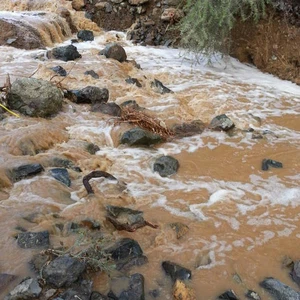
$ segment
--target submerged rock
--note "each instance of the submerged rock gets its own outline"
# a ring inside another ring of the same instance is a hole
[[[49,117],[56,114],[60,111],[62,107],[63,97],[62,92],[55,86],[49,82],[40,79],[30,78],[21,78],[23,79],[18,79],[12,83],[11,89],[7,96],[8,104],[9,108],[14,109],[18,111],[23,114],[33,117]]]
[[[227,116],[226,114],[221,114],[223,115],[219,115],[212,119],[212,120],[210,123],[209,128],[216,130],[227,131],[235,127],[235,125],[232,120],[228,117]]]
[[[5,300],[21,300],[34,299],[38,298],[42,291],[42,289],[39,284],[37,280],[38,279],[30,278],[26,278],[9,293],[4,299]]]
[[[175,263],[168,261],[164,261],[162,264],[162,266],[167,275],[169,275],[174,282],[178,279],[180,280],[184,280],[191,279],[192,275],[191,271],[190,270]]]
[[[41,164],[36,163],[32,163],[34,164],[27,164],[16,167],[8,171],[9,175],[9,176],[13,182],[16,182],[29,177],[35,175],[44,171],[44,169]]]
[[[45,266],[43,270],[43,277],[48,284],[58,288],[66,286],[69,286],[77,280],[85,270],[85,264],[77,259],[66,255],[64,256],[58,257]]]
[[[109,293],[108,294],[109,298],[115,299],[126,300],[144,300],[145,298],[144,285],[144,278],[142,274],[136,273],[128,277],[121,277],[113,278],[111,284],[111,289]]]
[[[245,295],[247,299],[257,300],[261,300],[261,297],[254,291],[250,290],[249,289]]]
[[[153,82],[151,82],[151,87],[155,89],[158,93],[163,94],[168,93],[172,93],[174,92],[170,90],[170,89],[165,86],[164,86],[162,82],[156,79],[155,78]]]
[[[67,76],[67,72],[63,67],[59,66],[54,66],[56,67],[51,68],[54,72],[61,76],[65,76],[63,77]]]
[[[77,34],[77,38],[83,41],[92,41],[94,40],[94,36],[93,31],[89,30],[79,30]]]
[[[69,45],[67,46],[63,46],[54,48],[49,52],[48,53],[48,58],[50,55],[50,57],[52,56],[57,59],[65,61],[75,60],[75,59],[83,57],[79,53],[77,49],[74,45]]]
[[[71,186],[71,181],[67,169],[63,168],[55,168],[50,170],[49,171],[50,175],[57,180],[69,187]]]
[[[94,103],[96,104],[92,105],[91,110],[93,112],[101,112],[101,113],[110,115],[119,117],[120,115],[121,117],[121,110],[120,106],[115,103]]]
[[[178,222],[174,223],[172,223],[171,222],[170,227],[175,231],[177,239],[179,239],[185,235],[189,230],[189,227],[186,225],[182,223]]]
[[[200,134],[204,131],[205,127],[205,124],[200,120],[195,120],[189,123],[176,124],[172,127],[172,131],[173,131],[175,136],[180,138],[187,137],[195,135]]]
[[[296,291],[290,287],[284,284],[278,280],[271,277],[267,278],[261,282],[260,281],[260,286],[267,290],[270,293],[274,300],[292,300],[290,299],[296,300],[300,300],[300,293]]]
[[[17,276],[15,275],[3,273],[1,273],[0,276],[0,294],[2,293],[4,289],[6,289],[15,279],[16,281]]]
[[[130,78],[125,79],[126,83],[131,84],[133,84],[140,88],[142,87],[142,86],[138,79],[129,77]]]
[[[161,156],[160,158],[156,159],[156,160],[153,167],[154,172],[157,172],[161,175],[159,176],[166,177],[172,175],[176,173],[179,167],[179,163],[178,160],[170,156]]]
[[[126,61],[127,57],[126,53],[123,47],[120,45],[116,43],[111,43],[107,45],[106,46],[106,47],[98,53],[101,55],[103,55],[107,58],[111,58],[116,60],[122,63]]]
[[[161,136],[155,133],[139,128],[133,128],[123,134],[120,140],[121,145],[122,144],[127,144],[131,146],[148,146],[159,143],[163,140]]]
[[[18,234],[17,241],[19,247],[27,249],[30,248],[44,248],[49,247],[50,244],[49,239],[49,232],[47,231],[42,231],[40,232],[22,232]]]
[[[297,262],[294,262],[293,268],[291,274],[293,280],[299,285],[300,285],[300,261],[295,261]]]
[[[220,300],[218,299],[222,300],[220,299],[229,300],[239,300],[233,290],[229,290],[225,292],[219,296],[218,297],[217,299]]]
[[[93,70],[89,70],[84,72],[85,75],[89,75],[95,79],[99,79],[99,75],[94,71]]]

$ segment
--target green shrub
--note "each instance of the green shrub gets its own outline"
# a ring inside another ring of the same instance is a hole
[[[257,21],[265,14],[266,5],[272,1],[270,0],[187,0],[184,10],[186,14],[184,18],[179,23],[178,28],[181,34],[181,45],[185,48],[199,54],[205,53],[210,55],[219,52],[225,54],[229,54],[230,44],[230,32],[237,18],[242,18],[243,21],[250,19]]]

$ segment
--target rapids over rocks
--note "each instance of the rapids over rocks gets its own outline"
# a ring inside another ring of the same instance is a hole
[[[64,90],[74,90],[92,86],[109,89],[109,103],[121,104],[131,99],[166,126],[200,120],[206,125],[203,133],[189,137],[177,138],[149,147],[128,146],[120,143],[120,135],[134,126],[121,122],[109,115],[90,111],[90,104],[78,104],[64,98],[62,111],[52,118],[17,117],[8,113],[0,122],[0,250],[0,273],[14,274],[22,278],[32,274],[27,263],[37,251],[18,247],[15,237],[21,230],[36,231],[49,230],[51,246],[72,245],[73,238],[59,230],[58,223],[77,220],[87,217],[99,221],[103,231],[113,239],[125,237],[137,240],[148,259],[148,264],[136,267],[131,271],[144,274],[146,299],[153,299],[148,292],[159,289],[158,299],[172,299],[171,282],[161,268],[162,261],[172,261],[192,270],[191,285],[198,299],[213,299],[231,288],[242,300],[246,290],[255,290],[264,299],[271,299],[269,294],[258,285],[265,277],[274,277],[298,291],[297,284],[292,281],[288,271],[282,268],[282,259],[287,256],[294,260],[299,260],[300,190],[300,87],[259,71],[255,68],[232,59],[225,62],[219,57],[209,66],[204,59],[200,64],[195,64],[191,56],[179,49],[133,45],[123,32],[103,32],[99,28],[94,40],[75,43],[81,58],[65,62],[54,58],[48,59],[44,49],[31,50],[17,49],[7,45],[0,47],[0,86],[4,85],[8,73],[12,82],[19,78],[29,77],[47,80]],[[159,227],[144,226],[133,232],[118,231],[105,221],[105,205],[121,206],[144,212],[144,219]],[[35,176],[12,183],[7,173],[15,167],[31,163],[40,163],[45,170]],[[179,163],[178,173],[164,177],[153,171],[155,160],[164,155],[173,156]],[[98,54],[109,42],[116,42],[123,46],[128,60],[122,63]],[[71,182],[69,187],[49,175],[50,168],[58,166],[56,162],[71,161],[73,165],[68,169]],[[235,124],[235,128],[229,132],[211,130],[208,125],[215,116],[226,114]],[[88,194],[82,183],[83,177],[96,169],[107,172],[117,178],[118,182],[101,178],[89,180],[95,194]],[[76,38],[69,29],[63,37],[59,31],[43,47],[70,46],[70,38]],[[19,1],[17,5],[10,7],[14,1],[7,1],[6,9],[14,10],[22,4],[24,10],[47,10],[52,14],[57,13],[52,1],[44,1],[45,7],[27,8],[30,2]],[[93,277],[93,289],[105,293],[109,291],[109,277],[101,272]],[[283,168],[261,169],[263,158],[282,162]],[[150,84],[157,78],[173,93],[160,93]],[[183,223],[187,230],[182,237],[175,234],[173,223]],[[51,68],[60,65],[68,72],[66,77],[56,76]],[[138,79],[142,87],[125,82],[129,77]],[[86,150],[90,143],[98,146],[95,155]],[[99,78],[83,74],[92,69]],[[87,30],[97,26],[87,21]],[[13,18],[15,13],[5,12],[7,18]],[[86,24],[79,15],[77,24]],[[46,34],[38,29],[40,35]]]

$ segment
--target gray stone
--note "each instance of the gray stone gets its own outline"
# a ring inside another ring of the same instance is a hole
[[[174,92],[170,90],[170,89],[165,86],[164,86],[162,82],[156,79],[155,78],[153,82],[151,82],[151,87],[155,89],[158,93],[163,94],[168,93],[172,93]]]
[[[101,113],[110,115],[119,117],[120,115],[121,117],[121,110],[120,106],[115,103],[99,103],[99,102],[92,105],[91,110],[93,112],[101,112]]]
[[[77,299],[84,300],[90,300],[91,292],[92,294],[92,281],[84,280],[77,285],[75,285],[73,286],[60,295],[61,298],[65,300],[73,300]]]
[[[43,277],[47,283],[57,288],[63,287],[65,286],[69,286],[76,281],[77,281],[80,276],[85,270],[85,264],[77,259],[67,256],[58,257],[52,261],[43,269]]]
[[[63,96],[62,92],[55,86],[49,82],[43,80],[32,78],[23,78],[17,80],[12,83],[11,89],[7,96],[8,104],[9,108],[14,109],[18,111],[23,114],[33,117],[49,117],[58,113],[62,109]]]
[[[32,278],[26,278],[9,293],[4,299],[5,300],[25,300],[36,299],[40,294],[42,290],[37,280]]]
[[[154,172],[158,172],[160,175],[160,176],[164,177],[172,175],[176,173],[179,167],[179,162],[174,158],[170,156],[162,156],[156,160],[153,167]]]
[[[290,287],[284,284],[278,280],[271,277],[267,278],[261,282],[260,281],[260,286],[267,290],[273,298],[275,300],[292,300],[290,299],[296,300],[300,300],[300,293],[296,291]]]
[[[49,170],[50,175],[57,180],[69,187],[70,187],[71,183],[71,181],[69,175],[68,170],[64,168],[54,168]]]
[[[93,70],[89,70],[84,72],[85,75],[89,75],[95,79],[99,79],[99,75],[94,71]]]
[[[221,115],[219,115],[214,118],[213,119],[210,124],[209,127],[214,130],[218,130],[227,131],[235,127],[235,125],[231,119],[227,117],[226,113]]]
[[[14,182],[20,181],[21,180],[25,178],[27,178],[42,172],[44,169],[41,164],[36,163],[32,163],[34,164],[27,164],[16,167],[8,171],[10,179]]]
[[[49,232],[47,231],[43,231],[39,232],[23,232],[18,234],[17,242],[19,246],[19,247],[27,249],[28,248],[45,248],[49,247],[50,244],[49,239]]]
[[[88,30],[79,30],[77,34],[77,38],[83,41],[93,41],[94,39],[94,35],[92,31]]]
[[[48,55],[51,57],[52,56],[57,59],[61,60],[66,61],[74,60],[78,58],[81,58],[81,54],[77,51],[77,48],[73,45],[69,45],[67,46],[63,46],[52,49],[52,51],[50,51]]]
[[[299,285],[300,285],[300,261],[295,261],[297,262],[294,262],[293,268],[291,274],[294,281]]]
[[[99,54],[102,55],[103,55],[107,58],[111,58],[116,60],[120,62],[125,62],[127,58],[126,52],[122,46],[116,43],[111,43],[107,45],[106,46],[103,50],[101,50]]]
[[[205,127],[205,124],[200,120],[195,120],[189,123],[175,124],[172,128],[173,133],[174,131],[175,136],[180,138],[187,137],[195,135],[200,134],[204,131]]]
[[[174,282],[178,279],[180,280],[184,280],[191,279],[192,275],[191,271],[190,270],[175,263],[168,261],[164,261],[162,264],[162,266],[167,275],[169,275]]]
[[[126,80],[125,78],[126,83],[131,84],[133,84],[140,88],[142,87],[142,86],[138,79],[130,77],[129,76]]]
[[[121,145],[122,144],[127,144],[131,146],[148,146],[162,142],[163,138],[159,135],[143,129],[139,128],[133,128],[123,134],[120,140]]]
[[[68,93],[67,97],[71,99],[73,102],[78,103],[91,103],[91,104],[107,102],[109,98],[109,93],[108,89],[104,88],[100,88],[95,86],[88,86],[80,90],[72,90],[68,91]]]
[[[66,70],[62,67],[60,66],[57,66],[50,68],[56,73],[61,76],[64,76],[64,78],[67,74]]]

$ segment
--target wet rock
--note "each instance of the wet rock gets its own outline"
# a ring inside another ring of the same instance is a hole
[[[106,205],[107,214],[106,219],[113,224],[116,229],[121,230],[125,230],[131,232],[135,231],[137,229],[145,226],[149,226],[153,228],[157,228],[157,226],[150,223],[144,220],[142,211],[133,210],[129,208],[108,205],[107,207]]]
[[[143,129],[139,128],[133,128],[123,134],[120,140],[121,145],[122,144],[127,144],[131,146],[148,146],[162,142],[163,138],[159,135]]]
[[[88,218],[86,218],[82,220],[77,222],[71,222],[66,224],[66,226],[65,226],[67,231],[77,230],[81,228],[87,228],[91,230],[100,230],[101,228],[101,227],[100,223],[95,220]]]
[[[250,290],[249,289],[245,295],[247,299],[257,300],[261,300],[260,296],[254,291]]]
[[[22,232],[18,234],[17,241],[19,247],[27,249],[30,248],[45,248],[49,247],[50,244],[49,239],[49,232],[47,231],[42,231],[40,232]]]
[[[28,164],[19,166],[12,169],[8,171],[10,179],[14,182],[16,182],[22,180],[22,179],[30,177],[37,174],[38,174],[45,170],[44,169],[41,164],[36,163],[32,163],[34,164]]]
[[[50,163],[50,166],[57,167],[62,167],[71,169],[75,171],[76,172],[82,172],[80,168],[77,166],[70,160],[58,157],[54,157]]]
[[[107,102],[109,98],[109,93],[108,89],[104,88],[99,88],[95,86],[88,86],[80,90],[72,90],[68,91],[67,98],[76,103],[91,103],[91,104]]]
[[[144,300],[145,298],[144,287],[144,278],[142,274],[136,273],[129,277],[125,277],[113,278],[111,284],[111,290],[108,295],[109,297],[113,299],[126,300]]]
[[[77,281],[78,279],[85,270],[85,264],[77,259],[67,256],[62,256],[56,258],[47,265],[43,270],[43,277],[47,283],[57,288],[68,286]]]
[[[151,82],[151,87],[155,89],[158,93],[163,94],[168,93],[172,93],[174,92],[170,90],[170,89],[165,86],[164,86],[162,82],[156,79],[155,78],[153,82]]]
[[[159,290],[155,289],[150,291],[149,290],[149,295],[153,298],[157,298],[161,295],[160,294]]]
[[[291,300],[291,299],[295,300],[299,300],[300,298],[300,293],[294,290],[290,287],[284,284],[278,280],[271,277],[270,277],[268,278],[267,278],[261,282],[260,281],[260,286],[267,290],[273,298],[275,300]]]
[[[51,68],[54,72],[61,76],[67,76],[67,72],[63,67],[59,66],[54,66],[56,67]]]
[[[18,79],[12,83],[11,89],[7,97],[9,109],[14,109],[18,111],[23,114],[33,117],[49,117],[58,113],[62,109],[63,96],[60,90],[49,82],[40,79],[30,78],[21,78],[23,79]]]
[[[93,70],[89,70],[83,73],[86,75],[89,75],[95,79],[99,79],[99,75],[94,71]]]
[[[15,280],[17,279],[17,276],[15,275],[3,273],[1,273],[0,276],[0,294]]]
[[[173,299],[176,300],[183,300],[181,299],[188,300],[196,300],[196,298],[195,291],[191,288],[187,286],[184,282],[180,280],[176,280],[173,287]]]
[[[94,40],[94,36],[93,31],[87,30],[79,30],[77,34],[77,38],[83,41],[92,41]]]
[[[85,148],[86,148],[86,149],[89,153],[93,155],[98,151],[100,150],[100,147],[99,146],[92,143],[88,143]]]
[[[142,87],[142,86],[138,79],[129,77],[130,78],[125,79],[126,83],[131,84],[133,84],[140,88]]]
[[[300,285],[300,261],[296,261],[295,263],[294,261],[294,264],[291,274],[293,280],[299,285]]]
[[[50,59],[52,56],[57,59],[65,61],[69,61],[77,59],[83,57],[79,53],[77,49],[74,45],[70,45],[66,46],[63,46],[54,48],[47,54]]]
[[[4,299],[5,300],[21,300],[34,299],[38,298],[42,291],[42,289],[39,284],[37,280],[38,279],[30,278],[26,278],[9,293]]]
[[[120,104],[122,105],[119,106],[123,107],[127,107],[137,110],[143,109],[137,104],[138,103],[134,100],[128,100],[126,101]]]
[[[94,103],[96,104],[92,105],[91,110],[93,112],[101,112],[101,113],[110,115],[119,117],[120,115],[121,117],[121,110],[120,106],[115,103],[109,102],[111,103]]]
[[[282,260],[282,267],[284,268],[293,269],[294,265],[294,262],[291,257],[287,256],[284,256]]]
[[[71,185],[71,181],[67,169],[63,168],[55,168],[50,170],[49,171],[50,175],[67,186],[70,187]]]
[[[77,299],[84,300],[90,300],[90,298],[92,291],[92,281],[84,280],[77,285],[75,285],[68,289],[63,293],[58,296],[65,300],[73,300]]]
[[[90,299],[91,300],[110,300],[108,297],[98,292],[94,291],[95,292],[92,292]]]
[[[218,297],[217,299],[220,300],[218,299],[222,300],[220,299],[231,300],[239,300],[233,290],[229,290],[225,292],[219,296]]]
[[[269,169],[269,167],[280,168],[284,167],[282,166],[284,165],[280,162],[274,160],[268,159],[263,159],[262,163],[262,167],[260,168],[265,171]]]
[[[112,259],[115,261],[117,270],[124,270],[129,269],[134,266],[145,264],[148,260],[147,259],[143,254],[143,252],[141,248],[138,243],[134,240],[129,238],[124,238],[119,240],[115,243],[115,244],[106,249],[105,252],[111,255]]]
[[[177,124],[172,127],[172,131],[173,131],[175,136],[180,138],[187,137],[195,135],[200,134],[204,131],[205,127],[205,124],[200,120],[194,120],[193,122],[187,123]]]
[[[111,43],[107,45],[106,46],[106,47],[98,53],[101,55],[103,55],[107,58],[111,58],[116,60],[122,63],[126,61],[127,57],[126,53],[123,47],[120,45],[116,43]]]
[[[209,128],[216,130],[227,131],[235,127],[235,125],[231,119],[227,117],[226,113],[225,114],[219,115],[212,119],[212,120],[210,123]]]
[[[178,222],[174,223],[171,223],[170,226],[175,232],[177,237],[177,239],[179,239],[185,235],[189,230],[189,227],[186,225],[182,223]]]
[[[174,158],[170,156],[163,156],[155,160],[155,162],[153,168],[154,172],[157,172],[161,175],[159,176],[166,177],[172,175],[176,173],[179,167],[179,162]]]
[[[162,266],[167,275],[169,275],[174,282],[178,279],[180,280],[184,280],[191,279],[192,275],[191,271],[190,270],[179,265],[175,263],[168,261],[164,261],[162,264]]]

